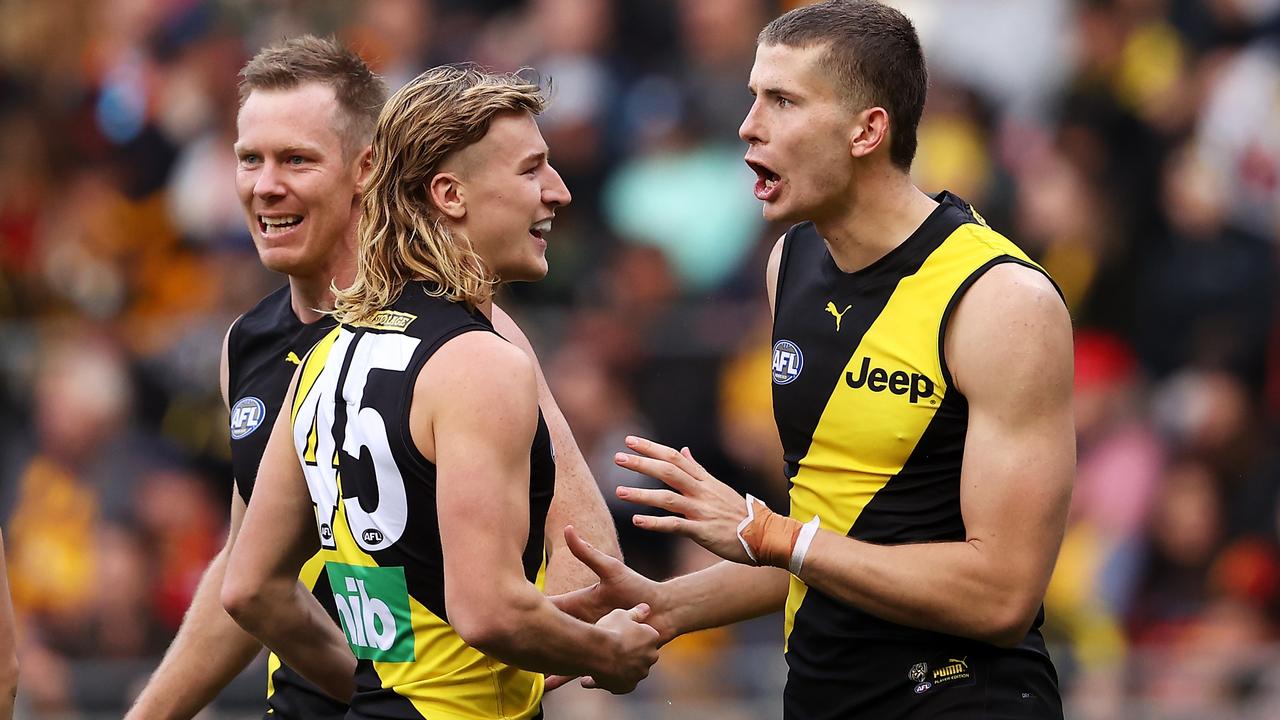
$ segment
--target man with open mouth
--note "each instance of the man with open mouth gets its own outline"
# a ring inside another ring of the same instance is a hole
[[[967,202],[945,191],[931,197],[914,186],[910,173],[928,83],[923,54],[911,21],[892,8],[867,0],[831,0],[790,11],[762,30],[748,86],[756,100],[740,129],[766,220],[794,223],[773,249],[766,272],[773,316],[773,402],[790,496],[790,512],[782,515],[710,476],[689,453],[633,436],[615,462],[664,482],[670,489],[618,488],[618,497],[673,512],[666,516],[635,515],[637,527],[689,536],[726,560],[706,570],[656,585],[578,542],[572,546],[605,580],[576,601],[608,607],[647,601],[662,638],[785,609],[785,719],[812,720],[859,718],[1061,718],[1062,708],[1055,670],[1040,632],[1043,596],[1062,540],[1074,473],[1071,322],[1062,297],[1043,269],[987,224]]]

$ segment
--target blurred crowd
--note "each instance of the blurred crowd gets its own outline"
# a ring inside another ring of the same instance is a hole
[[[128,0],[68,2],[0,1],[0,470],[0,512],[20,633],[23,706],[31,717],[116,713],[170,641],[205,565],[223,543],[231,483],[226,412],[216,384],[219,344],[230,321],[284,281],[260,269],[233,188],[237,69],[262,45],[302,32],[333,34],[355,46],[394,88],[430,65],[470,59],[503,71],[529,67],[553,98],[540,124],[575,202],[556,219],[545,282],[510,287],[500,301],[529,332],[557,397],[615,513],[629,564],[658,579],[708,563],[693,546],[636,531],[611,489],[628,478],[610,460],[627,432],[688,446],[711,471],[781,508],[787,496],[771,412],[764,256],[783,229],[763,224],[736,130],[752,101],[745,88],[759,28],[793,3],[762,0],[273,0]],[[1280,0],[897,0],[918,25],[932,72],[914,177],[925,191],[954,190],[1047,268],[1061,285],[1075,317],[1079,471],[1068,533],[1047,598],[1050,636],[1072,717],[1117,717],[1140,705],[1148,717],[1280,717],[1280,328],[1276,303],[1280,222]],[[667,649],[664,698],[740,697],[754,682],[739,652],[753,643],[779,653],[780,623],[690,636]]]

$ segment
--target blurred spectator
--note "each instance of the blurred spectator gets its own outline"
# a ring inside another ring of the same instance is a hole
[[[1280,229],[1280,124],[1275,122],[1275,109],[1280,103],[1280,52],[1274,40],[1251,45],[1227,61],[1206,100],[1197,134],[1201,161],[1214,171],[1216,180],[1225,188],[1229,221],[1242,230],[1258,237],[1274,239]]]
[[[1274,244],[1225,226],[1228,188],[1217,182],[1199,155],[1185,151],[1175,154],[1167,165],[1163,186],[1164,211],[1173,231],[1165,252],[1152,260],[1137,305],[1137,336],[1145,365],[1161,376],[1187,365],[1227,367],[1247,379],[1251,388],[1261,388],[1276,298],[1277,264]]]

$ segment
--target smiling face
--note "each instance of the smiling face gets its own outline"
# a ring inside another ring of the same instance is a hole
[[[460,232],[468,238],[488,269],[503,281],[534,281],[545,276],[548,269],[545,254],[547,243],[544,236],[550,229],[556,208],[569,204],[571,196],[561,177],[549,163],[547,146],[531,113],[503,113],[493,118],[487,133],[481,140],[461,150],[445,164],[443,171],[455,173],[460,181],[461,197],[465,212],[455,223]]]
[[[347,153],[344,148],[338,106],[331,86],[312,81],[287,90],[254,90],[245,100],[237,116],[237,190],[261,263],[271,270],[302,278],[328,273],[346,257],[355,257],[350,233],[358,214],[358,182],[363,153]]]
[[[763,44],[759,45],[748,85],[756,100],[738,132],[749,147],[745,159],[758,176],[754,194],[764,203],[764,216],[767,220],[793,222],[818,219],[836,213],[852,194],[854,163],[850,145],[862,113],[853,113],[841,98],[834,83],[826,77],[821,63],[826,46],[795,47]]]

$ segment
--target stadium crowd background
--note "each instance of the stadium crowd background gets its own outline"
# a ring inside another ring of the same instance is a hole
[[[360,50],[394,88],[431,64],[469,59],[503,70],[530,66],[552,81],[553,103],[541,126],[575,198],[550,235],[551,276],[541,284],[511,287],[504,302],[532,336],[552,385],[607,497],[622,478],[609,459],[628,431],[688,445],[713,471],[781,507],[786,496],[770,409],[767,306],[761,289],[765,252],[783,228],[763,225],[736,130],[752,100],[745,89],[757,31],[787,5],[761,0],[410,0],[328,1],[136,0],[58,2],[0,0],[0,510],[21,640],[20,717],[115,717],[170,641],[205,564],[223,542],[230,486],[226,413],[217,392],[218,347],[228,323],[282,281],[259,268],[232,185],[236,70],[261,45],[301,32],[334,33]],[[1280,198],[1280,0],[899,0],[922,33],[933,79],[914,174],[923,189],[953,189],[1048,268],[1064,289],[1076,320],[1079,471],[1069,531],[1046,603],[1070,718],[1280,718],[1280,323],[1276,316]],[[566,687],[547,701],[555,717],[777,717],[784,672],[777,618],[685,638],[668,647],[651,680],[626,699]],[[708,562],[696,548],[629,530],[629,508],[613,501],[629,563],[659,579]],[[255,717],[264,680],[260,664],[224,695],[213,717]]]

